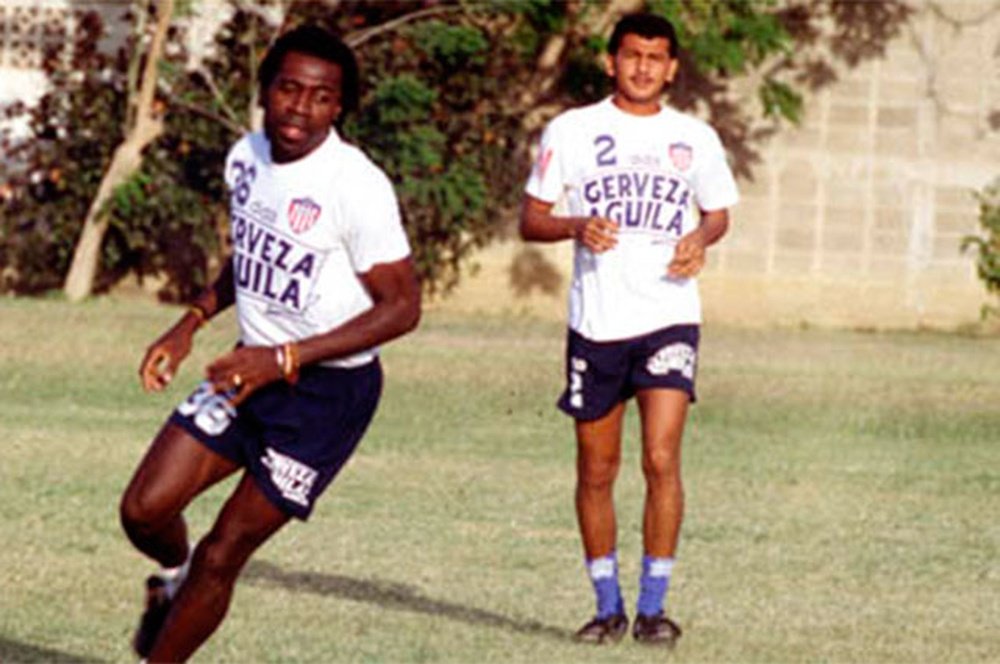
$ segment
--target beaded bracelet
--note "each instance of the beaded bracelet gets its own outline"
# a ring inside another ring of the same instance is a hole
[[[286,381],[291,384],[296,383],[299,377],[300,362],[298,346],[292,342],[288,342],[275,348],[276,357],[276,361],[283,376]]]

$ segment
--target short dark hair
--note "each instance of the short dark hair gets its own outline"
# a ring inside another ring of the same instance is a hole
[[[647,39],[662,37],[668,40],[670,58],[678,58],[678,46],[675,28],[669,20],[657,14],[645,12],[627,14],[619,20],[614,29],[608,44],[608,52],[614,56],[618,51],[622,41],[626,34],[634,34]]]
[[[273,44],[260,64],[258,71],[258,78],[262,100],[267,89],[277,75],[285,55],[292,51],[319,58],[339,66],[341,73],[341,112],[335,124],[340,125],[344,116],[357,109],[359,100],[359,68],[353,51],[338,37],[323,28],[313,25],[303,25],[281,35]]]

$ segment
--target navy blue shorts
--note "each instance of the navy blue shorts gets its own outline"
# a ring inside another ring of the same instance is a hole
[[[695,381],[700,330],[698,325],[677,325],[634,338],[604,342],[591,341],[571,329],[568,333],[566,351],[567,386],[558,402],[558,408],[578,420],[595,420],[608,413],[616,404],[632,397],[638,390],[650,388],[671,388],[687,392],[692,403],[696,400]]]
[[[215,452],[245,467],[267,498],[285,513],[304,520],[308,517],[316,500],[351,456],[372,419],[381,394],[382,371],[378,359],[361,367],[348,369],[313,366],[303,367],[298,381],[294,386],[280,380],[261,387],[235,409],[226,400],[226,395],[213,393],[208,383],[202,383],[194,393],[175,410],[170,419]]]

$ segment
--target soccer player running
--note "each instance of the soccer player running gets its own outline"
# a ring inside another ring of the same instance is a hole
[[[164,568],[147,580],[148,606],[133,643],[139,655],[153,661],[185,661],[216,630],[229,606],[236,578],[252,553],[294,517],[305,521],[318,498],[352,454],[376,410],[383,380],[376,347],[415,328],[420,316],[420,292],[392,186],[384,174],[360,150],[340,140],[336,126],[358,102],[358,70],[354,54],[340,40],[318,27],[303,26],[279,37],[258,69],[265,130],[244,136],[230,149],[224,174],[231,193],[232,256],[217,279],[170,329],[150,346],[139,368],[145,390],[164,389],[190,350],[195,331],[222,310],[235,303],[239,325],[239,345],[207,365],[205,381],[170,416],[139,465],[121,501],[121,523],[134,546]],[[242,474],[211,528],[192,551],[182,511],[200,492],[239,470]]]
[[[701,315],[696,276],[703,267],[707,247],[718,241],[728,229],[728,208],[738,202],[737,190],[717,133],[704,122],[661,105],[661,95],[677,74],[678,48],[674,27],[662,17],[646,13],[627,15],[618,22],[609,41],[606,69],[615,84],[611,98],[557,115],[546,128],[522,204],[520,232],[524,240],[545,242],[574,239],[574,270],[570,293],[566,361],[567,383],[558,407],[575,419],[577,446],[576,508],[589,575],[596,595],[597,615],[575,634],[580,641],[595,643],[618,641],[629,627],[619,583],[613,486],[620,465],[622,424],[626,401],[635,395],[641,419],[642,466],[646,487],[643,521],[644,552],[633,635],[639,642],[673,645],[682,631],[663,611],[684,510],[680,463],[681,441],[689,404],[695,400],[694,384]],[[568,215],[555,214],[554,205],[564,199]]]

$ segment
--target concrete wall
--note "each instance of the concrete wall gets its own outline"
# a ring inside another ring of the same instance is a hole
[[[986,294],[975,274],[972,256],[959,253],[961,236],[977,231],[977,203],[971,194],[1000,175],[1000,23],[1000,2],[958,0],[950,2],[911,2],[914,13],[902,33],[887,46],[886,58],[837,72],[839,81],[807,99],[803,125],[782,131],[764,147],[762,163],[755,167],[753,181],[741,180],[742,203],[733,211],[734,228],[713,251],[702,284],[707,320],[743,324],[807,324],[856,327],[953,327],[977,320]],[[562,289],[518,294],[511,284],[511,265],[525,262],[522,244],[510,239],[479,255],[480,273],[438,306],[461,310],[503,310],[557,317],[564,315],[564,289],[571,263],[569,246],[535,247],[563,271]]]

